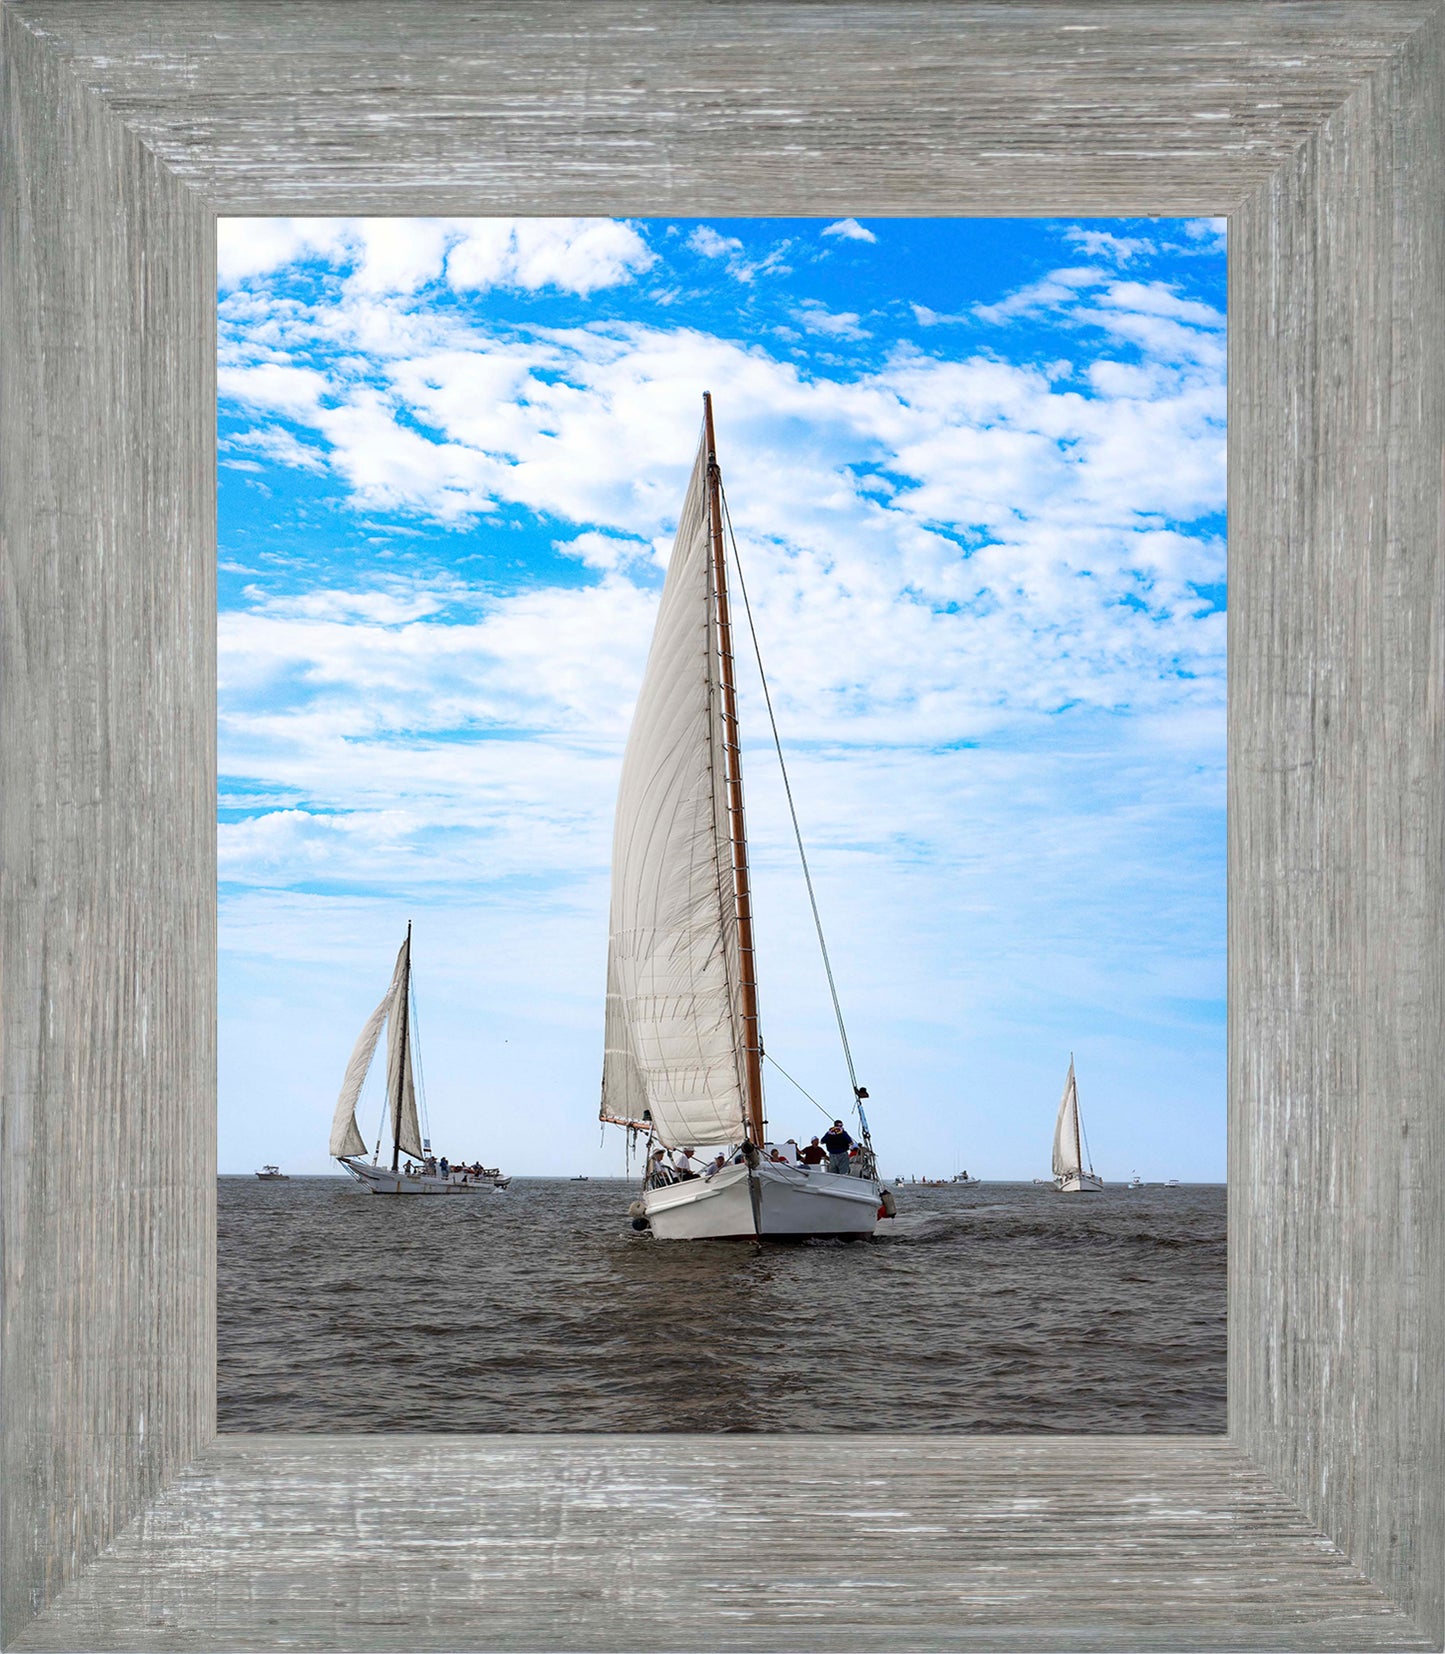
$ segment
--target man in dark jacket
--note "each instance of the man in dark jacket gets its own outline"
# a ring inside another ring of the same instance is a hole
[[[829,1154],[829,1170],[835,1174],[848,1175],[850,1169],[849,1154],[853,1141],[849,1133],[844,1129],[843,1121],[835,1120],[830,1130],[822,1135],[822,1144]]]

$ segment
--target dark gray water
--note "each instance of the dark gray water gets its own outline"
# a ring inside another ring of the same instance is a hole
[[[1036,1185],[899,1186],[899,1219],[870,1244],[659,1243],[626,1227],[627,1185],[619,1181],[516,1180],[501,1196],[403,1200],[374,1197],[341,1179],[299,1178],[283,1183],[220,1179],[219,1413],[222,1430],[679,1431],[1223,1432],[1225,1425],[1225,1189],[1208,1184],[1064,1198]]]

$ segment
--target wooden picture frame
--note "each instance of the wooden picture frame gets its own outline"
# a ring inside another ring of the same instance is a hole
[[[412,0],[4,0],[0,275],[3,586],[0,590],[0,1062],[3,1066],[3,1646],[76,1649],[1437,1648],[1445,1630],[1445,767],[1445,3],[1434,0]],[[1230,223],[1229,1433],[1222,1437],[215,1437],[215,216],[334,214],[1228,215]]]

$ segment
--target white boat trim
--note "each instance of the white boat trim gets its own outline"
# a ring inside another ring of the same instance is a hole
[[[709,1177],[694,1178],[646,1190],[641,1200],[652,1235],[658,1239],[796,1239],[871,1236],[877,1227],[881,1197],[881,1186],[873,1180],[764,1162],[751,1175],[745,1164],[732,1164]]]
[[[452,1174],[445,1178],[423,1174],[412,1175],[348,1158],[339,1158],[340,1165],[373,1194],[413,1195],[490,1194],[499,1192],[510,1179],[473,1178],[462,1174]]]
[[[1088,1172],[1080,1171],[1067,1177],[1062,1177],[1056,1180],[1055,1187],[1059,1193],[1103,1192],[1104,1184],[1102,1179]]]

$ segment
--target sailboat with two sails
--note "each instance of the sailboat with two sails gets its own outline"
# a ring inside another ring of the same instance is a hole
[[[1102,1192],[1104,1181],[1094,1173],[1091,1162],[1086,1169],[1073,1056],[1072,1055],[1056,1122],[1053,1150],[1052,1166],[1055,1188],[1061,1193]]]
[[[674,1180],[665,1169],[652,1173],[631,1209],[635,1224],[659,1239],[869,1236],[893,1198],[881,1187],[842,1019],[838,1018],[862,1138],[848,1172],[805,1165],[767,1140],[757,979],[724,527],[725,505],[715,447],[711,397],[705,394],[702,437],[685,496],[621,774],[614,832],[601,1117],[669,1150],[719,1149],[707,1172]]]
[[[441,1195],[497,1192],[511,1181],[493,1169],[448,1167],[444,1175],[421,1130],[417,1108],[415,1015],[412,999],[411,927],[409,923],[387,992],[361,1029],[346,1070],[333,1119],[329,1151],[347,1172],[372,1193],[400,1195]],[[387,1031],[386,1098],[391,1130],[391,1166],[381,1165],[380,1138],[369,1162],[365,1159],[366,1145],[356,1119],[357,1106],[384,1027]]]

